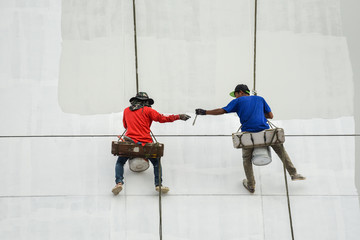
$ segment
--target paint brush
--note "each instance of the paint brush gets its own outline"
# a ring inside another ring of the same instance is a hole
[[[192,125],[194,126],[198,115],[196,113],[196,116],[194,120]]]

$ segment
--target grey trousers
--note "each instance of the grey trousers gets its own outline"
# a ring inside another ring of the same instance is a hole
[[[248,186],[253,187],[255,187],[255,181],[253,172],[252,155],[254,148],[250,148],[246,149],[243,148],[242,150],[243,164],[246,177],[248,182]],[[285,162],[285,167],[290,175],[293,175],[297,173],[296,169],[290,159],[282,143],[281,145],[275,145],[271,146],[272,148],[276,153],[279,157],[284,164]]]

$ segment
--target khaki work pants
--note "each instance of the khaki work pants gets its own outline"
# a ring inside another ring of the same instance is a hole
[[[244,169],[248,183],[249,188],[250,187],[255,187],[255,181],[253,172],[252,155],[254,148],[250,148],[246,149],[243,148],[242,151],[243,163]],[[296,169],[290,159],[282,143],[278,145],[275,145],[271,146],[283,163],[285,163],[285,167],[290,175],[293,175],[297,173]]]

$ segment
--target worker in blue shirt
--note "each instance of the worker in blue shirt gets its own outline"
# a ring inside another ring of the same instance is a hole
[[[269,106],[263,97],[259,96],[250,96],[250,91],[246,84],[240,84],[235,87],[235,90],[230,93],[231,96],[236,98],[225,107],[212,110],[196,109],[195,112],[198,115],[219,115],[227,113],[236,112],[240,120],[242,132],[259,132],[270,128],[267,122],[267,119],[273,119],[273,114]],[[252,155],[254,148],[242,149],[243,164],[246,177],[243,181],[244,187],[251,193],[255,193],[255,182],[252,164]],[[305,180],[305,177],[297,173],[297,171],[290,159],[282,143],[280,144],[271,146],[276,153],[285,165],[287,170],[290,175],[292,180]]]

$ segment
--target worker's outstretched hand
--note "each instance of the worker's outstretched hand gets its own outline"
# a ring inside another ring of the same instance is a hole
[[[202,109],[195,109],[195,113],[198,115],[206,115],[206,110]]]
[[[186,114],[179,114],[180,118],[180,119],[185,121],[189,119],[190,118],[192,117]]]

